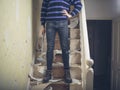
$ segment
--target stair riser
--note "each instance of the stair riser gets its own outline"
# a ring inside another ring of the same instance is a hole
[[[73,50],[71,51],[76,50],[80,50],[80,40],[78,39],[71,39],[70,42],[70,50]],[[54,50],[61,50],[60,41],[59,40],[55,40],[55,43]],[[47,49],[47,43],[45,39],[44,44],[43,52],[44,50],[44,53]]]
[[[73,64],[77,64],[81,65],[81,54],[79,53],[72,53],[70,54],[69,55],[69,61],[70,65]],[[55,63],[59,62],[63,63],[62,54],[57,54],[54,56],[53,63]],[[43,64],[46,65],[46,54],[42,56],[42,59],[44,59],[43,63],[44,62]],[[39,56],[40,55],[36,56],[39,57]],[[41,61],[41,63],[42,63],[42,62]]]
[[[61,84],[56,84],[58,85],[54,84],[51,84],[52,88],[52,90],[69,90],[69,85]]]
[[[68,90],[83,90],[82,87],[82,85],[70,85],[70,89]]]
[[[80,50],[80,40],[78,39],[71,39],[70,42],[70,50],[72,51],[76,50]]]
[[[77,64],[81,65],[81,54],[79,53],[71,53],[69,56],[69,63],[72,64]]]
[[[73,39],[80,39],[80,30],[78,29],[71,29],[70,32],[70,38]]]
[[[61,48],[59,39],[55,40],[54,50],[55,49],[56,50],[60,50]],[[47,50],[47,42],[48,41],[44,40],[44,46],[43,51],[46,52]]]
[[[63,66],[53,66],[52,73],[53,80],[54,79],[63,79],[64,77],[64,70]],[[42,66],[34,66],[33,76],[37,78],[43,78],[43,76],[45,72],[44,72],[46,69],[46,67]],[[71,76],[74,80],[75,79],[81,80],[81,68],[79,67],[71,67],[70,70]],[[77,73],[76,74],[76,72],[77,72]]]
[[[72,53],[74,54],[69,54],[69,63],[72,64],[79,64],[80,66],[81,62],[80,59],[81,61],[81,55],[78,53]],[[57,62],[62,62],[60,63],[64,62],[62,60],[62,55],[58,54],[60,55],[56,55],[55,58],[54,62],[56,63]]]
[[[42,84],[41,85],[37,85],[31,88],[30,90],[83,90],[82,87],[81,83],[80,85],[75,84],[75,85],[61,84],[50,84],[49,86]],[[49,87],[52,89],[46,89],[46,87],[50,88]]]
[[[80,39],[80,30],[78,29],[70,29],[69,31],[69,35],[71,39]],[[60,38],[59,37],[58,33],[56,33],[56,37],[55,38],[56,40]],[[46,39],[46,35],[45,34],[44,39]]]

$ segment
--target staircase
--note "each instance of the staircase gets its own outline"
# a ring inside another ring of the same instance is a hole
[[[79,29],[75,29],[73,30],[73,29],[68,31],[70,31],[70,36],[69,40],[70,44],[70,68],[71,74],[73,81],[74,82],[69,85],[64,83],[63,80],[64,71],[63,67],[62,58],[62,54],[61,50],[60,45],[58,34],[56,36],[55,44],[54,57],[53,64],[52,77],[53,75],[52,79],[49,84],[49,87],[54,88],[51,90],[82,90],[81,77],[81,64],[80,57],[81,59],[80,46],[80,33]],[[31,90],[45,90],[43,89],[38,88],[40,87],[44,87],[45,89],[48,85],[48,83],[46,84],[41,83],[42,78],[43,78],[44,72],[46,68],[46,62],[44,61],[40,62],[37,62],[39,63],[33,65],[33,77],[38,78],[40,78],[41,79],[40,82],[36,80],[33,79],[33,82],[31,79]],[[46,41],[44,42],[45,48],[42,50],[44,51],[43,54],[46,50]],[[43,58],[45,58],[45,55],[43,55]],[[45,88],[44,86],[45,84]],[[34,84],[36,85],[33,85]],[[64,87],[61,87],[62,86]]]
[[[30,79],[30,81],[29,90],[93,90],[93,68],[92,70],[93,61],[90,57],[89,50],[88,37],[87,32],[87,28],[85,14],[84,0],[81,0],[83,7],[81,13],[79,14],[80,22],[80,27],[72,29],[69,29],[69,41],[70,55],[69,53],[70,59],[70,71],[73,82],[70,84],[68,84],[64,83],[63,78],[64,72],[62,60],[62,54],[61,50],[60,45],[58,34],[56,34],[55,44],[54,53],[53,66],[52,75],[52,79],[48,82],[50,83],[44,83],[44,84],[41,82],[43,78],[46,68],[46,37],[44,37],[44,47],[42,51],[42,52],[37,53],[37,57],[44,59],[41,61],[39,61],[34,64],[33,65],[33,72],[29,75]]]

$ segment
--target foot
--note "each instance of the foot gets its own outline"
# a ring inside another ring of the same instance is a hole
[[[44,77],[42,81],[44,83],[48,83],[51,78],[51,70],[46,70],[45,76]]]
[[[70,70],[65,70],[64,79],[65,83],[72,83],[71,75],[70,74]]]

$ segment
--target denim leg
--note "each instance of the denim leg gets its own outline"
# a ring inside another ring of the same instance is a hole
[[[62,55],[64,67],[64,69],[69,69],[69,47],[68,34],[68,24],[67,20],[65,21],[63,21],[59,22],[58,26],[59,25],[58,33],[60,38],[60,42],[62,50]]]
[[[50,22],[47,22],[46,25],[46,30],[47,44],[47,55],[46,53],[47,61],[47,70],[52,70],[53,54],[54,46],[55,41],[55,37],[56,31],[54,27],[55,26],[54,23]]]

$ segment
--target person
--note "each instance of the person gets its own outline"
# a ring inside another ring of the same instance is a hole
[[[62,51],[62,56],[64,67],[64,79],[65,83],[72,83],[71,75],[70,75],[69,58],[69,49],[68,32],[68,19],[75,16],[80,12],[82,5],[80,1],[81,0],[43,0],[42,4],[41,13],[41,21],[42,27],[41,31],[44,35],[46,32],[47,44],[47,50],[46,54],[47,62],[47,69],[44,77],[43,78],[42,82],[45,83],[49,82],[49,81],[51,78],[52,64],[53,58],[53,54],[55,38],[56,33],[57,31],[60,39],[60,43]],[[73,5],[74,7],[74,8],[70,13],[70,6]]]

